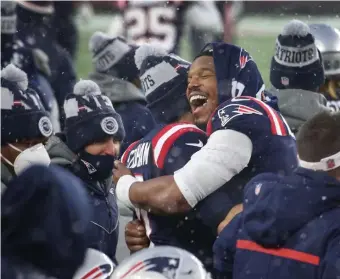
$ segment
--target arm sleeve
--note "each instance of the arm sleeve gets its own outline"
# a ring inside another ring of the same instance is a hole
[[[182,135],[174,142],[172,146],[169,150],[165,158],[163,170],[163,175],[172,175],[178,170],[184,166],[196,152],[200,150],[207,142],[207,138],[206,134],[200,132],[192,131],[193,132],[188,132]]]
[[[193,207],[200,201],[219,188],[244,169],[248,164],[250,160],[252,152],[252,143],[249,137],[242,133],[227,129],[228,130],[219,130],[213,133],[208,140],[207,144],[200,150],[194,154],[188,163],[174,174],[174,179],[180,191],[190,206]]]

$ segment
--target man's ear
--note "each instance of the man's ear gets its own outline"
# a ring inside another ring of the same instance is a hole
[[[219,225],[217,229],[217,233],[220,234],[220,233],[224,228],[224,227],[228,225],[233,218],[243,210],[243,204],[237,204],[230,210],[225,218]]]

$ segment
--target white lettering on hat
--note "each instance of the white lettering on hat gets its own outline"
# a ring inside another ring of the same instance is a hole
[[[140,77],[145,95],[146,96],[151,93],[160,86],[165,83],[172,80],[174,78],[179,75],[175,69],[175,68],[171,66],[172,65],[164,61],[161,62],[161,63],[149,69]]]
[[[91,112],[95,109],[99,109],[97,110],[103,109],[103,107],[110,108],[114,109],[112,103],[108,97],[104,95],[96,96],[89,96],[85,95],[77,98],[79,98],[84,99],[82,101],[83,105],[79,105],[79,101],[75,98],[71,98],[65,101],[64,104],[64,110],[66,118],[75,117],[79,115],[79,111],[82,111]]]
[[[123,42],[118,39],[116,39],[106,47],[100,52],[94,56],[92,60],[95,66],[96,70],[100,72],[105,71],[106,71],[116,64],[117,62],[123,58],[123,56],[131,50],[131,48],[127,43]]]
[[[101,122],[101,127],[104,132],[110,135],[112,135],[116,133],[118,131],[119,127],[117,120],[113,117],[109,116],[110,117],[105,117]]]
[[[291,67],[302,67],[307,66],[313,63],[319,59],[319,55],[315,44],[311,44],[304,47],[292,47],[284,46],[280,44],[279,40],[276,40],[276,49],[274,57],[275,61],[280,64],[284,66]]]
[[[44,116],[39,120],[38,125],[39,130],[44,137],[48,137],[51,136],[53,130],[52,128],[52,124],[50,120],[47,116]]]

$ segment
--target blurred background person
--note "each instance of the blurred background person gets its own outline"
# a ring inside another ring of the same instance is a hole
[[[56,36],[56,31],[53,25],[54,6],[52,1],[17,1],[17,28],[16,39],[25,46],[32,49],[36,48],[40,50],[40,54],[45,57],[45,60],[48,64],[51,71],[50,83],[53,89],[59,108],[61,125],[64,121],[64,117],[62,114],[62,108],[64,100],[67,94],[71,92],[76,81],[76,75],[70,54],[66,51],[57,43]]]
[[[146,100],[145,95],[142,91],[141,86],[142,86],[134,60],[134,57],[137,46],[127,43],[122,37],[111,37],[101,32],[95,32],[89,42],[89,49],[92,55],[93,68],[93,72],[89,74],[89,78],[98,84],[102,92],[109,97],[112,102],[113,106],[122,118],[126,134],[121,147],[121,154],[123,154],[129,145],[145,136],[148,132],[154,128],[155,121],[148,108],[146,108]]]
[[[324,85],[320,88],[320,92],[324,94],[327,99],[327,106],[336,111],[340,111],[340,33],[339,29],[338,29],[326,24],[321,23],[319,24],[310,24],[311,33],[312,33],[316,40],[316,44],[321,53],[323,62],[326,80]]]
[[[117,4],[121,11],[121,15],[112,22],[114,23],[108,32],[112,35],[123,35],[129,42],[133,42],[139,45],[145,43],[157,43],[169,53],[179,53],[180,49],[180,42],[184,33],[184,29],[188,27],[197,29],[202,34],[212,34],[220,33],[222,29],[222,21],[221,16],[213,1],[117,1]],[[198,34],[198,39],[201,44],[197,47],[203,46],[202,39],[204,42],[205,38],[200,39]],[[207,35],[207,39],[211,37]]]
[[[273,87],[268,91],[278,98],[278,104],[281,112],[285,118],[292,131],[296,133],[302,124],[319,112],[328,110],[326,99],[322,94],[318,93],[324,82],[324,73],[321,55],[318,49],[314,38],[308,25],[302,21],[296,20],[292,20],[284,26],[275,43],[275,52],[272,58],[270,69],[270,80]]]

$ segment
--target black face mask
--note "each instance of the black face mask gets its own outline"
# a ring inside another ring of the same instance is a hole
[[[108,178],[113,175],[114,162],[117,158],[115,156],[107,155],[93,155],[85,151],[82,151],[79,156],[79,161],[87,170],[89,176],[94,180],[99,181],[104,180]]]

